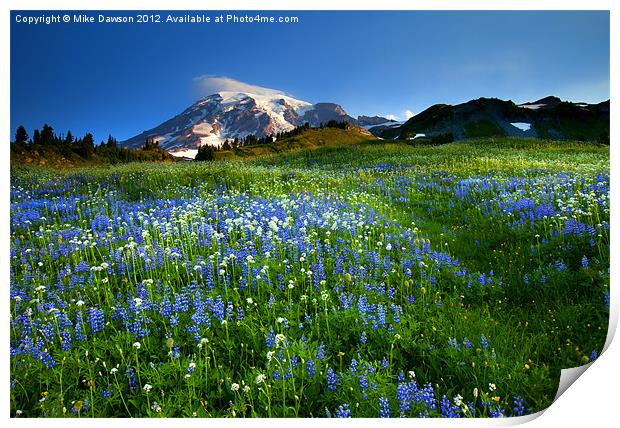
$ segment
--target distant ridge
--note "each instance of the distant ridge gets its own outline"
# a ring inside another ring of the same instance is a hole
[[[410,139],[449,134],[455,139],[508,136],[534,137],[546,139],[596,141],[609,144],[610,116],[610,100],[595,104],[565,102],[554,96],[548,96],[536,101],[520,104],[495,98],[481,98],[456,105],[436,104],[409,119],[403,125],[386,128],[369,128],[373,133],[387,139]]]

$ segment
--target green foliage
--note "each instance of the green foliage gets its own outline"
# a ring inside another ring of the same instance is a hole
[[[215,150],[214,148],[208,145],[204,145],[200,147],[199,146],[198,152],[194,160],[197,161],[210,161],[214,160],[214,156]]]

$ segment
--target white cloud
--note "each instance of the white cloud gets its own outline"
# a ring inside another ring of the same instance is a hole
[[[256,95],[285,95],[283,91],[249,84],[225,76],[205,75],[198,76],[193,79],[196,89],[199,93],[199,96],[208,96],[223,91],[252,93]]]
[[[407,120],[414,116],[414,113],[410,110],[405,110],[404,115]]]
[[[389,120],[399,121],[400,118],[397,116],[393,114],[390,114],[385,116],[384,117]]]

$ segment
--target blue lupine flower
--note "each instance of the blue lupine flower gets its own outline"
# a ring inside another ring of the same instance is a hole
[[[361,373],[359,377],[359,381],[360,389],[365,389],[369,387],[368,379],[367,378],[366,374]]]
[[[448,338],[448,345],[457,349],[460,349],[460,345],[455,338]]]
[[[267,348],[274,348],[276,345],[275,333],[272,327],[270,330],[267,335],[266,338],[266,344]]]
[[[105,321],[105,315],[103,310],[96,308],[91,308],[89,313],[90,317],[91,333],[96,333],[102,331],[104,327]]]
[[[383,396],[379,398],[379,409],[380,407],[379,413],[379,417],[382,418],[390,418],[390,406],[389,402],[387,398]]]
[[[328,384],[327,388],[330,390],[337,390],[338,378],[334,371],[331,367],[327,367],[327,380]]]
[[[515,396],[513,400],[513,406],[514,404],[513,411],[513,415],[516,416],[521,416],[525,414],[524,400],[523,398],[519,396]]]
[[[86,338],[83,331],[83,327],[82,312],[78,312],[77,314],[76,323],[74,329],[74,336],[76,340],[81,341],[85,340]]]
[[[490,408],[489,413],[490,417],[495,418],[499,418],[504,416],[504,411],[498,406],[497,406],[493,408]]]
[[[293,376],[291,367],[288,367],[284,374],[284,379],[291,379],[292,377]]]
[[[450,400],[443,394],[440,404],[440,412],[443,418],[459,418],[460,416],[459,412],[459,407],[452,404]]]
[[[408,412],[411,408],[412,402],[414,398],[413,391],[409,384],[402,382],[397,386],[397,399],[399,403],[400,411],[401,416],[404,416],[406,412]]]
[[[320,343],[317,349],[316,356],[317,359],[321,361],[324,361],[325,357],[325,347],[324,343]]]
[[[135,377],[135,372],[133,368],[132,367],[128,367],[125,373],[129,386],[132,391],[135,391],[137,388],[137,383]]]
[[[352,359],[350,363],[350,371],[351,375],[355,375],[358,366],[358,362],[354,359]]]
[[[309,359],[306,363],[306,372],[307,376],[311,378],[315,376],[316,372],[316,369],[314,361],[311,359]]]
[[[487,339],[486,336],[482,335],[481,334],[480,341],[480,345],[481,345],[484,350],[485,348],[485,350],[489,348],[489,344]]]
[[[336,417],[339,418],[351,418],[351,412],[349,409],[349,405],[348,403],[339,406],[336,412]]]
[[[389,365],[389,362],[384,356],[381,362],[381,366],[383,369],[387,369]]]

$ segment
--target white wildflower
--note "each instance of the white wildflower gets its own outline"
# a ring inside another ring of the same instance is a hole
[[[460,407],[463,402],[463,398],[460,394],[456,394],[458,395],[454,397],[454,403],[455,405]]]
[[[276,344],[284,343],[286,341],[286,337],[285,335],[280,333],[275,336]]]

